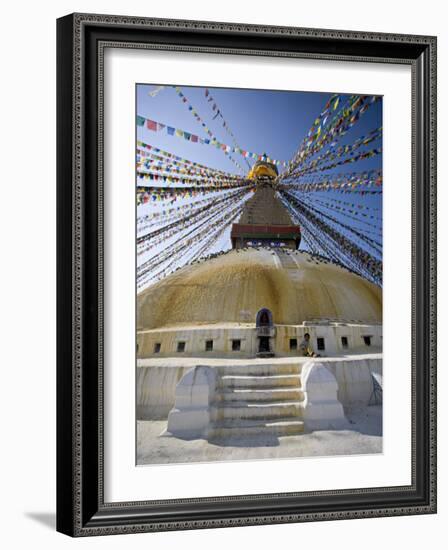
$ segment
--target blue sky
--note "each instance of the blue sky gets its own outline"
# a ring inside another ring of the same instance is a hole
[[[289,161],[292,157],[323,107],[333,93],[299,92],[210,88],[210,91],[241,148],[260,154],[265,152],[274,159]],[[155,85],[139,84],[137,88],[137,114],[192,133],[204,138],[208,137],[205,131],[195,119],[172,87],[167,87],[152,98],[148,93],[155,89]],[[174,136],[169,136],[164,132],[153,132],[144,127],[137,127],[137,139],[141,140],[185,158],[223,170],[238,173],[233,163],[220,151],[210,146],[192,143]],[[214,114],[205,96],[205,87],[182,87],[182,91],[195,109],[219,141],[233,146],[232,139],[222,126],[222,119],[218,118],[212,121]],[[355,126],[339,143],[348,143],[382,124],[381,101],[371,106]],[[362,170],[381,167],[381,156],[362,161]],[[239,154],[231,154],[240,165],[247,168],[245,161]]]
[[[289,161],[294,156],[302,141],[330,98],[338,90],[332,90],[327,93],[313,92],[296,92],[215,88],[208,88],[240,148],[259,154],[265,153],[272,158],[282,161]],[[153,97],[149,94],[157,89],[159,83],[136,85],[136,114],[172,127],[189,132],[205,139],[210,137],[186,106],[191,105],[210,129],[217,140],[234,147],[232,138],[223,127],[221,118],[212,119],[216,113],[211,110],[212,103],[208,102],[203,87],[181,87],[181,91],[187,98],[189,103],[185,104],[171,85],[164,88]],[[382,195],[343,194],[331,191],[308,194],[307,198],[324,213],[330,215],[355,229],[375,234],[377,241],[381,242],[381,215]],[[242,175],[224,153],[212,146],[193,142],[167,134],[166,130],[155,132],[137,125],[137,139],[186,159],[206,165],[212,168]],[[358,138],[382,126],[382,100],[371,105],[354,126],[337,142],[338,146],[352,143]],[[378,218],[368,227],[356,218],[349,219],[337,211],[326,208],[322,203],[333,199],[345,201],[345,207],[361,204],[369,206]],[[360,172],[382,168],[382,154],[371,158],[338,167],[316,175],[316,177],[340,173]],[[140,217],[169,207],[168,200],[139,206],[136,214]],[[215,244],[212,251],[224,250],[230,246],[229,230]],[[138,263],[156,256],[165,248],[162,243],[150,252],[143,254]],[[244,158],[236,153],[232,153],[233,157],[247,173],[248,167]],[[381,147],[381,138],[364,147],[360,151]],[[179,199],[175,204],[187,204],[189,199]],[[341,95],[340,106],[350,96]],[[350,238],[357,243],[357,237],[350,233]],[[307,250],[306,245],[302,242],[301,248]],[[248,160],[251,165],[255,162],[252,158]],[[313,202],[311,195],[320,202]],[[327,150],[325,146],[319,154]]]

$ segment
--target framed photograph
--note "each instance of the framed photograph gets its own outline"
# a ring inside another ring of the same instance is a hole
[[[436,513],[436,38],[430,37],[83,14],[72,14],[57,20],[58,120],[58,415],[57,530],[72,536],[80,536]]]

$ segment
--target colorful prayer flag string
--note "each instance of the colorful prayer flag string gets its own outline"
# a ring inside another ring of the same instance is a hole
[[[240,149],[234,148],[215,139],[202,138],[195,134],[193,134],[184,130],[169,126],[160,122],[146,118],[137,114],[136,121],[138,127],[145,127],[149,130],[156,132],[163,131],[168,135],[180,138],[195,143],[212,146],[228,153],[235,152],[252,159],[257,160],[262,160],[267,157],[263,155]],[[274,159],[268,157],[267,159],[270,163],[278,165],[286,166],[286,162]]]

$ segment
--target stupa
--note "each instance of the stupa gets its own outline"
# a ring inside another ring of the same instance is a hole
[[[232,246],[230,250],[181,269],[140,293],[137,298],[138,413],[142,419],[169,416],[168,431],[202,438],[236,428],[248,431],[271,428],[285,434],[300,432],[304,427],[304,414],[312,386],[316,389],[320,379],[322,394],[328,402],[326,412],[308,412],[309,426],[336,425],[344,420],[341,404],[347,395],[361,394],[365,402],[373,389],[372,368],[380,371],[382,340],[382,293],[379,287],[341,266],[321,257],[299,250],[301,239],[300,227],[294,223],[276,193],[277,166],[262,161],[254,165],[248,176],[255,181],[256,191],[246,204],[238,223],[233,224],[230,236]],[[305,334],[309,334],[311,344],[319,360],[302,357],[300,346]],[[357,389],[349,387],[356,363]],[[351,365],[337,369],[337,361]],[[376,355],[376,362],[369,363],[372,354]],[[307,380],[309,391],[304,387]]]

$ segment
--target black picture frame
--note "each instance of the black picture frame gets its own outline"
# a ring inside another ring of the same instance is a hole
[[[57,20],[57,271],[57,393],[57,530],[70,536],[82,536],[184,529],[190,529],[432,513],[436,512],[436,37],[221,23],[88,14],[72,14]],[[103,276],[102,89],[104,48],[112,43],[120,47],[138,48],[144,45],[163,49],[274,56],[406,64],[412,67],[412,217],[412,407],[412,484],[407,486],[225,497],[181,499],[158,502],[146,502],[104,503],[103,484],[102,408],[103,398]]]

